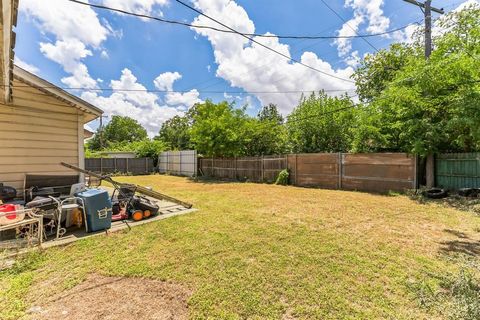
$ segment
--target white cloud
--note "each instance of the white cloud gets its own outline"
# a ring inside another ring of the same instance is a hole
[[[195,103],[199,103],[203,101],[199,98],[199,94],[198,90],[194,89],[184,93],[174,92],[167,93],[165,96],[165,102],[170,105],[183,105],[189,108],[195,104]]]
[[[123,96],[124,100],[130,102],[135,103],[136,106],[143,108],[151,108],[155,105],[158,98],[156,94],[145,91],[146,87],[141,84],[137,82],[137,78],[133,74],[128,68],[122,69],[122,74],[119,80],[112,80],[110,84],[111,88],[119,90],[125,89],[128,91],[120,91],[119,94]]]
[[[93,88],[97,86],[96,81],[90,76],[86,65],[80,62],[81,59],[92,55],[92,52],[86,48],[84,43],[77,39],[69,39],[67,40],[57,40],[55,44],[49,43],[40,43],[40,50],[45,56],[61,65],[66,72],[72,74],[70,76],[62,78],[61,81],[70,87],[75,88],[83,87],[88,88]]]
[[[20,0],[20,11],[26,13],[28,16],[33,17],[39,22],[40,29],[44,32],[50,33],[55,35],[57,39],[61,40],[72,39],[78,39],[86,45],[90,45],[97,48],[107,37],[109,32],[100,22],[95,12],[90,7],[63,0],[48,0],[48,6],[45,1],[33,0]]]
[[[204,29],[198,30],[193,29],[197,33],[207,37],[213,46],[215,59],[218,66],[216,75],[226,80],[233,86],[242,88],[247,91],[293,91],[304,90],[308,91],[324,89],[345,90],[351,90],[355,86],[351,83],[333,78],[307,68],[297,63],[291,63],[286,59],[244,38],[234,34],[226,34]],[[212,16],[240,32],[251,33],[255,32],[255,26],[248,16],[245,10],[232,0],[195,0],[194,5],[208,15]],[[255,95],[262,104],[275,103],[284,114],[289,113],[298,102],[301,93],[259,93]],[[327,62],[318,57],[315,53],[306,51],[302,54],[300,60],[304,63],[322,71],[343,78],[349,78],[353,71],[351,67],[343,69],[335,69]],[[280,43],[278,38],[257,38],[256,40],[278,51],[290,56],[290,49],[288,45]],[[214,25],[211,21],[202,16],[194,18],[194,23],[205,25]]]
[[[181,79],[182,75],[180,73],[176,72],[166,72],[161,74],[154,80],[154,84],[157,89],[162,90],[172,91],[173,87],[173,83],[177,80]]]
[[[353,36],[357,34],[359,27],[364,21],[364,15],[357,14],[350,20],[346,22],[338,32],[338,35],[343,37],[348,36]],[[337,45],[338,51],[340,56],[346,56],[352,49],[352,43],[351,39],[347,38],[338,38],[333,42]]]
[[[353,18],[345,23],[338,32],[338,35],[343,36],[354,36],[359,30],[361,25],[365,23],[367,24],[366,28],[366,32],[371,34],[375,33],[379,33],[387,31],[390,25],[390,19],[384,16],[384,13],[382,7],[385,1],[381,0],[345,0],[345,7],[353,9]],[[352,39],[338,39],[333,42],[338,46],[339,56],[344,57],[350,53],[352,49]]]
[[[355,68],[360,64],[361,60],[359,53],[356,49],[355,52],[354,50],[350,55],[350,56],[345,59],[345,63],[349,66]]]
[[[92,55],[92,51],[86,48],[98,49],[102,43],[111,32],[108,23],[105,27],[99,20],[96,13],[89,7],[62,0],[50,0],[46,6],[44,1],[32,0],[22,0],[20,3],[20,11],[32,18],[38,23],[39,27],[42,32],[54,35],[56,39],[55,43],[48,43],[44,42],[40,43],[40,50],[47,58],[60,64],[69,76],[62,78],[62,82],[71,87],[80,87],[93,88],[97,86],[96,80],[91,77],[87,67],[81,60]]]
[[[79,62],[72,71],[72,75],[67,77],[62,78],[61,81],[65,84],[70,88],[96,88],[97,84],[96,80],[91,77],[85,64]]]
[[[40,43],[40,51],[48,58],[62,65],[66,72],[73,72],[80,59],[93,55],[90,50],[86,49],[85,44],[77,39],[69,39],[67,40],[57,40],[55,44],[49,43]]]
[[[183,114],[184,106],[174,107],[166,105],[162,105],[158,103],[158,96],[152,93],[146,92],[115,91],[110,96],[100,96],[95,92],[84,92],[80,97],[103,109],[107,116],[117,115],[126,116],[136,119],[141,125],[145,127],[150,137],[152,137],[157,134],[160,127],[163,122],[174,116]],[[138,82],[137,79],[129,69],[125,68],[122,72],[119,80],[113,80],[109,83],[112,89],[120,89],[125,88],[141,90],[145,90],[145,86]]]
[[[16,65],[25,70],[34,74],[38,74],[39,72],[39,68],[22,60],[17,56],[15,56],[15,62],[14,60],[15,65]]]
[[[182,78],[181,74],[177,72],[166,72],[161,74],[154,80],[154,84],[157,89],[161,90],[170,91],[165,94],[165,102],[169,105],[176,105],[174,106],[182,105],[188,108],[192,106],[196,103],[203,102],[199,98],[199,94],[198,90],[194,89],[184,93],[178,92],[173,92],[173,86],[174,82]]]
[[[109,57],[109,55],[107,51],[106,50],[102,50],[101,53],[101,55],[100,56],[104,59],[108,59]]]
[[[154,5],[164,6],[168,4],[168,0],[103,0],[103,4],[110,7],[140,14],[152,14]]]

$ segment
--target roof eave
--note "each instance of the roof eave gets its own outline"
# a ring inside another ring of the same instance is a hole
[[[49,82],[19,67],[15,65],[13,73],[13,77],[36,88],[41,91],[50,94],[63,101],[67,102],[73,106],[84,112],[84,123],[89,122],[99,117],[103,114],[103,110],[95,106],[76,96],[71,94]]]

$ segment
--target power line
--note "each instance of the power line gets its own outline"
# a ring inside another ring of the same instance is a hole
[[[68,0],[68,1],[87,6],[116,12],[141,18],[149,19],[171,24],[175,24],[192,28],[213,30],[219,32],[237,34],[236,32],[229,30],[221,29],[209,26],[192,24],[180,21],[161,18],[144,14],[136,13],[120,9],[97,4],[92,4],[77,0]],[[281,35],[250,33],[242,33],[245,35],[253,37],[288,39],[303,39],[307,40],[324,39],[341,39],[362,38],[366,38],[386,35],[392,33],[403,30],[412,25],[417,24],[417,21],[404,26],[394,29],[379,33],[347,36],[330,36],[308,35]]]
[[[230,30],[259,45],[270,51],[271,51],[289,60],[297,63],[303,66],[312,70],[333,78],[351,83],[355,83],[353,80],[347,79],[328,73],[306,64],[300,61],[278,51],[256,40],[251,37],[239,32],[225,24],[207,15],[193,7],[179,0],[175,1],[179,3],[193,11],[213,21]]]
[[[274,91],[226,91],[207,91],[194,89],[190,90],[167,90],[145,89],[140,89],[98,88],[67,87],[51,86],[39,86],[36,88],[45,89],[59,89],[66,90],[89,91],[96,91],[119,92],[133,92],[156,93],[188,93],[194,90],[200,93],[223,94],[223,93],[230,94],[242,94],[246,93],[251,94],[273,94],[304,93],[325,91],[326,92],[343,92],[354,91],[354,89],[349,90],[341,89],[329,89],[299,90],[288,90],[284,91],[280,90]],[[13,88],[28,88],[31,86],[21,86],[17,85]],[[0,85],[1,87],[6,85]]]
[[[356,30],[348,24],[347,20],[345,19],[335,10],[324,0],[321,0],[322,3],[331,11],[340,19],[353,31],[354,31],[357,36],[358,36],[358,34]],[[379,50],[369,41],[364,37],[359,37],[365,42],[376,51],[379,52]]]

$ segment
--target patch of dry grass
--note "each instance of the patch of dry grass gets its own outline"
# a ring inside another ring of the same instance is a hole
[[[84,280],[89,273],[97,272],[104,275],[140,277],[174,281],[191,289],[193,293],[189,301],[190,317],[195,318],[352,318],[432,319],[443,315],[420,306],[414,289],[419,282],[438,286],[439,281],[433,274],[455,272],[462,266],[458,256],[469,255],[471,259],[479,259],[473,250],[479,242],[480,219],[472,214],[433,204],[420,204],[404,196],[385,196],[363,193],[243,183],[194,182],[183,178],[164,176],[138,176],[118,178],[125,181],[151,186],[155,189],[194,203],[199,210],[194,213],[136,227],[132,231],[84,240],[68,247],[51,249],[39,255],[37,263],[1,273],[0,287],[19,303],[17,307],[0,315],[20,314],[29,304],[74,286]],[[20,295],[14,285],[27,276],[28,280]],[[459,241],[469,248],[470,252],[462,252]]]

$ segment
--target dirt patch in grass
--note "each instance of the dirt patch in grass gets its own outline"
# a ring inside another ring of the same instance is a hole
[[[28,313],[32,319],[47,319],[51,320],[62,319],[81,319],[86,320],[103,319],[107,320],[120,319],[188,319],[188,308],[187,301],[191,293],[188,289],[173,283],[140,278],[116,277],[107,277],[94,274],[89,276],[87,280],[73,288],[51,298],[41,306],[35,306],[29,309]]]

